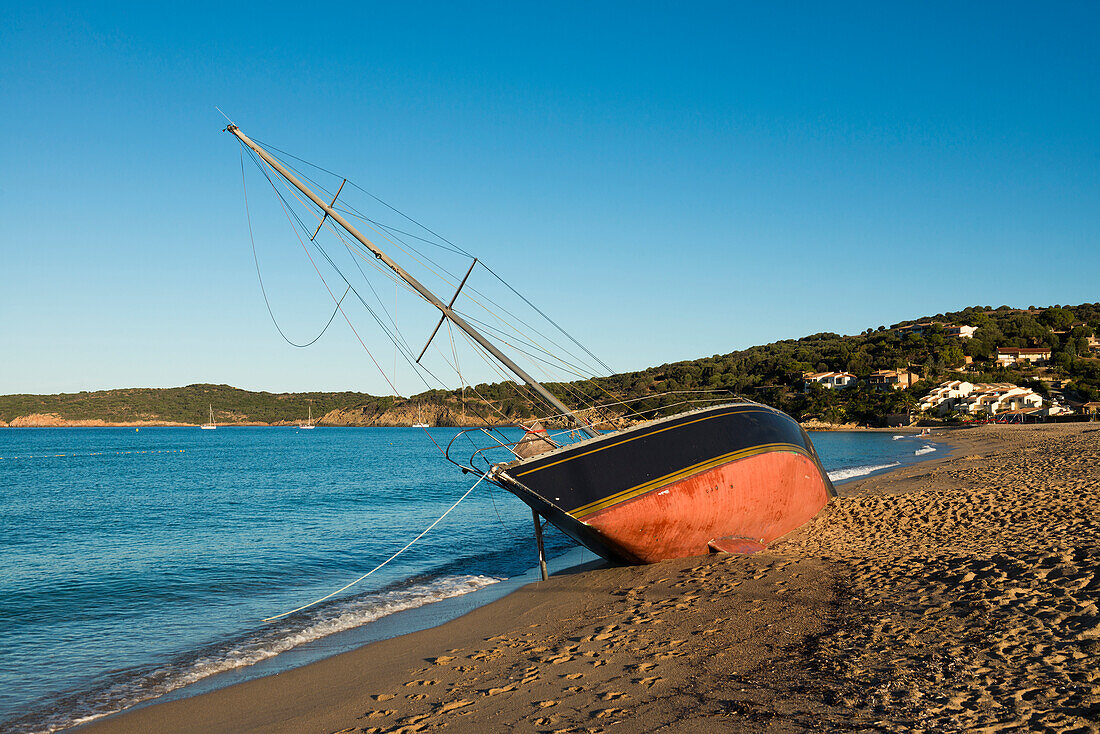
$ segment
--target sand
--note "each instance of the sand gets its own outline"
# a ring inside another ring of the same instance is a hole
[[[939,434],[956,448],[951,456],[840,487],[840,498],[803,528],[755,556],[712,555],[639,567],[595,568],[532,585],[441,627],[378,643],[304,667],[190,698],[142,708],[86,727],[92,732],[521,732],[1100,731],[1100,584],[1100,427],[1093,423],[1047,426],[985,426]]]

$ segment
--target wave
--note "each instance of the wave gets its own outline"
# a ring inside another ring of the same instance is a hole
[[[907,438],[907,436],[905,435],[893,435],[891,439],[896,440]]]
[[[924,445],[916,450],[914,453],[917,456],[937,451],[936,447],[929,445]]]
[[[828,472],[829,479],[834,482],[843,481],[858,477],[867,475],[873,472],[894,467],[899,466],[901,462],[893,462],[888,464],[859,466],[839,469]]]
[[[115,681],[95,691],[75,696],[66,701],[55,702],[56,715],[35,721],[11,722],[27,726],[17,730],[51,732],[83,724],[126,709],[217,674],[253,665],[307,643],[372,622],[385,616],[473,592],[504,580],[485,575],[454,575],[407,588],[375,593],[343,600],[307,615],[288,618],[284,624],[264,627],[242,638],[208,649],[197,657],[176,661],[133,674],[119,676]]]

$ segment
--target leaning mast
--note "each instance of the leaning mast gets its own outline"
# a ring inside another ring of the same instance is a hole
[[[415,278],[401,267],[339,214],[333,207],[319,198],[265,150],[245,135],[236,125],[231,124],[225,129],[259,156],[284,178],[307,197],[410,286],[426,301],[440,310],[443,315],[472,338],[484,349],[526,383],[563,415],[572,419],[580,429],[593,438],[601,434],[579,419],[575,414],[540,383],[504,354],[453,310],[450,305],[444,303]]]

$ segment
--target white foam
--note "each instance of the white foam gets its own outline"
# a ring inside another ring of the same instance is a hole
[[[914,453],[916,455],[921,455],[933,452],[937,450],[934,446],[928,445],[924,445],[916,450]]]
[[[908,436],[902,435],[896,435],[892,436],[892,440],[897,440],[906,438]]]
[[[73,718],[62,723],[52,723],[44,731],[53,732],[106,716],[220,673],[256,664],[309,642],[364,625],[385,616],[469,593],[497,583],[504,579],[481,575],[447,576],[423,585],[348,601],[334,608],[321,610],[303,627],[284,626],[240,643],[236,646],[195,660],[189,665],[177,671],[158,670],[139,680],[115,688],[114,697],[116,704],[107,709]],[[150,679],[161,679],[154,683]]]
[[[247,643],[212,657],[198,659],[182,677],[178,687],[224,671],[252,665],[303,644],[366,624],[388,615],[468,593],[499,582],[499,578],[467,575],[443,578],[424,586],[389,593],[382,599],[371,599],[346,607],[337,614],[322,617],[302,629],[278,635],[271,639]]]
[[[859,466],[835,470],[827,473],[832,482],[842,481],[869,474],[880,470],[899,466],[901,462],[893,462],[888,464]]]

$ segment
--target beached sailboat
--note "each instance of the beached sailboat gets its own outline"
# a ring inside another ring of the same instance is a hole
[[[275,157],[231,124],[226,129],[273,171],[316,206],[321,223],[333,221],[425,301],[441,313],[428,344],[445,321],[465,333],[476,346],[519,379],[540,402],[556,411],[548,418],[586,437],[561,446],[536,423],[520,441],[509,444],[493,438],[514,457],[509,461],[485,461],[487,453],[477,452],[462,470],[477,472],[531,506],[541,553],[541,517],[599,555],[618,562],[645,563],[715,551],[753,552],[810,520],[836,493],[805,431],[789,415],[751,400],[735,400],[604,432],[573,410],[496,346],[453,307],[474,266],[470,267],[449,304],[444,302],[358,230],[334,207],[340,189],[330,203],[320,198]]]
[[[312,421],[311,410],[311,406],[308,406],[308,412],[307,423],[298,423],[298,428],[302,430],[311,429],[315,427]]]
[[[213,430],[217,428],[214,418],[212,410],[212,404],[208,405],[209,413],[209,419],[207,423],[200,426],[201,429],[206,430]]]

